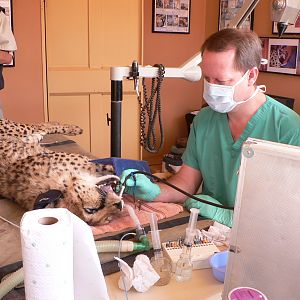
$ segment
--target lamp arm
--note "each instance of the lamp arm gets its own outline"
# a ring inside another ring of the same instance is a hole
[[[245,0],[242,6],[238,11],[235,17],[230,22],[228,27],[231,28],[237,28],[241,27],[242,24],[248,17],[252,12],[260,0]]]
[[[191,81],[196,81],[200,80],[201,76],[201,69],[199,65],[202,59],[199,51],[187,61],[178,68],[166,67],[164,75],[165,78],[182,78]],[[116,81],[121,81],[125,78],[130,78],[132,73],[132,66],[126,66],[124,67],[111,67],[110,72],[110,79]],[[151,66],[138,66],[138,77],[147,78],[154,78],[158,77],[158,68]]]

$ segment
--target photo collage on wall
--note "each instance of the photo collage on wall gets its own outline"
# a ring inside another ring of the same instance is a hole
[[[185,33],[189,33],[190,29],[190,0],[153,0],[153,32]]]

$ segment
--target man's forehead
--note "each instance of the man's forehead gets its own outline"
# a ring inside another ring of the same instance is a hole
[[[229,49],[227,50],[218,52],[205,50],[202,55],[202,63],[205,62],[210,62],[210,60],[212,60],[211,62],[213,62],[217,60],[218,62],[222,62],[228,65],[230,65],[230,63],[233,63],[235,58],[235,50],[233,49]]]
[[[220,52],[204,51],[201,65],[202,71],[204,76],[207,76],[215,78],[220,78],[229,79],[233,77],[238,71],[235,69],[234,64],[234,51],[233,51],[227,50],[229,51]]]

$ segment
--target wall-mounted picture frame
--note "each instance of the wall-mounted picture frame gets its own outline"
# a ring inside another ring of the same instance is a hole
[[[300,39],[294,38],[279,38],[261,37],[262,44],[263,50],[263,58],[267,59],[268,63],[260,66],[260,71],[266,72],[270,72],[283,74],[296,75],[300,76]]]
[[[219,15],[218,30],[220,30],[224,29],[228,27],[231,20],[233,20],[239,10],[243,5],[244,4],[244,0],[220,0],[219,7]],[[247,31],[253,30],[254,14],[254,12],[252,12],[239,29]]]
[[[12,0],[0,0],[0,6],[5,9],[5,14],[9,21],[10,26],[12,31],[13,31],[13,23],[12,6]],[[12,61],[10,64],[5,64],[2,66],[7,67],[14,67],[15,65],[15,54]]]
[[[294,25],[288,25],[286,30],[285,30],[284,34],[300,34],[300,15],[299,15]],[[273,22],[272,33],[274,34],[278,34],[277,23],[278,22]]]
[[[152,32],[161,33],[177,33],[186,34],[190,33],[190,26],[191,4],[191,0],[153,0],[152,25]]]

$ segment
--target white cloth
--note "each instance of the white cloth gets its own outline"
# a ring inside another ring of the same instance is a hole
[[[134,276],[132,283],[134,288],[139,292],[146,292],[152,286],[160,279],[160,277],[154,269],[151,264],[149,258],[145,255],[141,254],[137,256],[133,266]]]
[[[12,52],[17,50],[17,47],[15,39],[10,27],[9,20],[7,16],[2,12],[0,12],[0,50]]]
[[[132,286],[139,292],[144,292],[148,291],[150,287],[154,285],[160,278],[160,277],[154,269],[151,264],[149,258],[145,255],[141,254],[136,257],[134,264],[132,269],[126,262],[116,256],[115,259],[119,261],[122,274],[119,280],[118,285],[120,289],[128,291]]]
[[[201,238],[205,237],[208,238],[209,241],[214,242],[215,245],[220,246],[222,245],[229,246],[229,242],[230,234],[231,229],[228,227],[215,221],[213,225],[209,227],[208,231],[202,230],[201,230],[200,234],[199,234]]]

